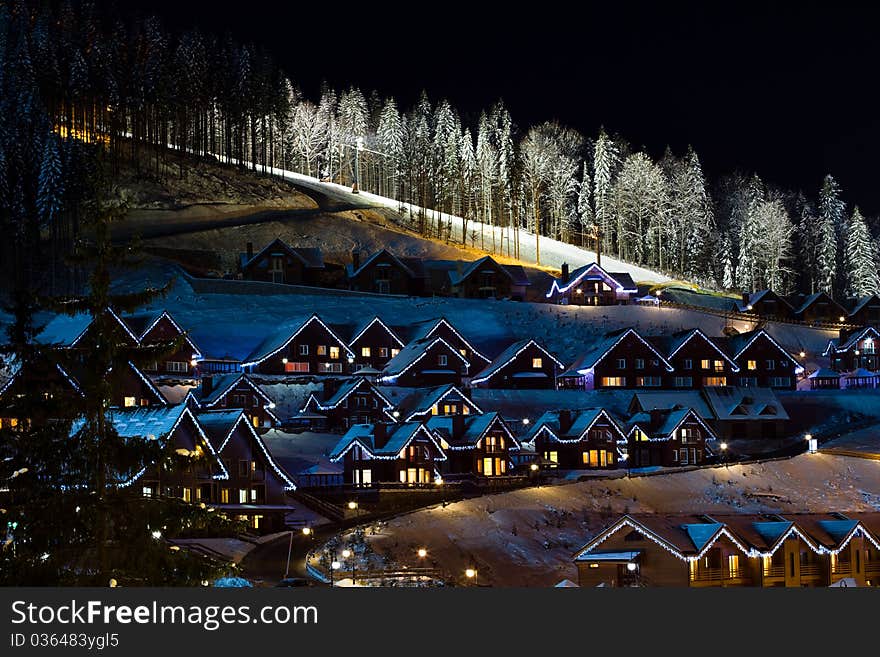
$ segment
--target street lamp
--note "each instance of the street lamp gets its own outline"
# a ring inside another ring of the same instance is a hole
[[[528,426],[530,422],[530,419],[528,418],[523,418],[522,423],[524,424],[522,425]]]
[[[350,511],[354,511],[355,513],[355,518],[359,517],[359,505],[357,501],[352,500],[348,502],[347,506]]]
[[[311,535],[313,530],[309,527],[305,525],[302,529],[302,531],[303,535],[307,536]]]
[[[426,548],[420,548],[417,550],[417,554],[420,559],[424,559],[427,555],[427,551]]]
[[[809,453],[813,454],[817,453],[818,441],[809,433],[805,435],[805,440],[807,443]]]
[[[477,569],[468,567],[465,571],[465,575],[468,580],[473,582],[476,586],[477,578]]]
[[[339,570],[341,566],[340,561],[334,559],[331,563],[330,578],[330,586],[333,587],[334,583],[333,577],[334,575],[334,571]],[[334,555],[335,557],[335,552]]]

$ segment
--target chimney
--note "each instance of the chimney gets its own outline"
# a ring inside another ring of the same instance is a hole
[[[389,436],[386,423],[381,422],[373,424],[373,441],[375,449],[382,449],[388,441]]]
[[[353,270],[356,271],[360,268],[360,249],[356,248],[352,250],[352,262]]]
[[[571,410],[565,409],[567,410],[561,410],[558,412],[559,422],[559,426],[560,434],[564,434],[568,431],[572,424],[573,414]]]
[[[651,424],[655,426],[662,424],[663,418],[665,413],[664,409],[654,408],[650,410]]]
[[[453,439],[458,439],[463,435],[465,427],[465,417],[461,414],[452,416],[452,426],[451,430]]]
[[[561,269],[561,279],[563,284],[567,284],[569,281],[570,275],[568,262],[562,264]]]
[[[251,243],[249,240],[246,244],[247,259],[248,261],[252,259],[254,254],[253,245],[252,241]]]
[[[323,397],[325,401],[331,398],[339,388],[339,380],[332,378],[328,378],[323,380]]]

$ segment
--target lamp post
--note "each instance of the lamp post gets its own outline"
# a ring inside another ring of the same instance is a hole
[[[808,453],[813,454],[817,452],[818,443],[817,439],[812,436],[813,435],[809,433],[805,435],[805,440],[807,444]]]
[[[354,511],[355,513],[356,518],[359,517],[359,505],[357,501],[352,500],[348,502],[347,506],[350,511]]]
[[[728,447],[728,445],[725,441],[720,443],[720,447],[722,454],[722,461],[727,465],[726,451]]]
[[[355,584],[355,580],[356,562],[352,550],[347,548],[343,549],[341,554],[343,559],[348,560],[350,565],[352,586],[356,585]]]
[[[465,576],[469,582],[472,581],[474,586],[478,585],[477,584],[477,577],[478,573],[477,569],[473,568],[474,567],[470,567],[465,570]]]
[[[337,555],[335,549],[330,552],[331,559],[330,568],[330,586],[334,588],[334,571],[339,570],[342,564],[337,560]]]

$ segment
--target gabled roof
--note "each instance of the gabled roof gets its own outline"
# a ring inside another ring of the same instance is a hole
[[[649,411],[653,409],[668,409],[677,407],[688,407],[692,409],[704,420],[713,420],[715,416],[705,398],[700,390],[648,390],[640,389],[632,392],[632,399],[630,405],[631,413],[636,410]]]
[[[213,377],[213,387],[211,391],[199,400],[199,406],[206,409],[209,409],[219,403],[222,398],[241,382],[247,384],[253,391],[258,396],[265,402],[264,408],[271,417],[277,419],[270,409],[274,408],[274,401],[260,389],[247,374],[237,373],[232,373]]]
[[[715,432],[704,423],[697,413],[689,408],[674,408],[672,409],[656,409],[652,411],[640,412],[630,417],[627,423],[627,436],[632,435],[637,428],[648,436],[649,441],[664,441],[674,438],[675,431],[689,418],[695,419],[707,433],[707,440],[716,438]]]
[[[546,432],[549,437],[556,442],[563,443],[574,443],[583,440],[595,423],[604,418],[617,434],[619,440],[626,440],[625,436],[616,419],[603,408],[590,408],[568,411],[571,415],[571,426],[563,432],[561,428],[561,411],[557,410],[545,412],[536,422],[527,435],[526,442],[532,442],[537,435],[542,431]]]
[[[713,337],[712,341],[723,350],[727,352],[734,361],[741,356],[743,352],[762,336],[768,340],[783,354],[794,363],[796,367],[801,367],[800,363],[774,339],[763,329],[757,329],[752,331],[741,333],[735,336],[723,337]]]
[[[204,442],[220,473],[213,476],[214,479],[229,479],[229,474],[213,445],[205,433],[202,426],[186,403],[158,408],[146,408],[142,407],[115,409],[108,410],[106,417],[121,438],[143,438],[149,440],[163,440],[172,434],[184,419],[189,418],[195,427],[198,435]],[[131,476],[125,474],[118,485],[124,488],[135,481],[147,470],[146,465]],[[81,430],[86,422],[82,417],[72,423],[70,430],[71,435]]]
[[[801,314],[811,306],[819,301],[820,299],[838,308],[839,314],[844,316],[848,314],[842,306],[823,291],[821,291],[805,296],[800,295],[792,298],[791,304],[794,308],[794,313],[797,315]]]
[[[346,265],[347,278],[353,278],[357,276],[382,254],[387,254],[406,274],[412,278],[423,278],[425,275],[421,259],[415,258],[401,258],[396,256],[386,249],[381,249],[370,256],[355,270],[351,264]]]
[[[246,253],[240,253],[239,256],[242,268],[246,267],[259,260],[264,254],[273,249],[279,249],[287,253],[301,262],[305,268],[322,269],[325,267],[321,250],[317,248],[308,248],[292,247],[279,238],[276,238],[265,247],[248,259]]]
[[[669,361],[686,345],[693,339],[696,338],[703,340],[708,345],[731,366],[734,372],[738,372],[739,368],[737,364],[708,337],[698,328],[693,328],[680,331],[667,336],[650,336],[645,338],[645,340],[656,347]]]
[[[291,325],[271,335],[262,341],[248,356],[242,364],[243,367],[257,365],[279,352],[294,340],[296,336],[311,324],[317,321],[348,355],[354,355],[345,342],[316,314],[312,314],[309,318],[302,322]]]
[[[411,421],[414,416],[430,413],[433,406],[438,404],[449,395],[457,395],[478,414],[483,411],[472,401],[454,383],[427,388],[415,388],[397,404],[397,409],[401,421]]]
[[[387,363],[379,380],[384,381],[395,379],[422,359],[429,351],[437,345],[445,345],[451,353],[461,360],[466,367],[470,367],[470,363],[454,348],[440,336],[435,338],[427,338],[411,342]]]
[[[560,279],[554,279],[545,297],[550,298],[554,292],[564,293],[581,282],[590,275],[599,277],[616,290],[635,294],[638,290],[636,285],[628,273],[617,272],[609,273],[596,263],[590,263],[574,270],[570,273],[568,282],[564,282]]]
[[[512,433],[507,424],[497,412],[491,412],[478,415],[460,416],[461,420],[451,416],[436,416],[429,419],[426,424],[431,431],[449,444],[449,449],[456,450],[473,449],[493,427],[498,426],[502,429],[512,444],[511,449],[519,449],[520,443]],[[460,423],[462,430],[460,434],[456,434],[456,423]]]
[[[73,315],[58,314],[46,324],[36,338],[40,343],[62,347],[74,347],[86,333],[92,324],[93,319],[90,313],[77,313]],[[115,311],[109,307],[105,309],[135,344],[139,344],[139,339]]]
[[[421,422],[410,422],[406,423],[387,425],[386,431],[390,432],[386,443],[380,447],[375,444],[375,424],[361,424],[353,425],[339,441],[330,454],[330,462],[338,462],[352,446],[358,445],[373,458],[387,460],[397,459],[401,451],[411,443],[417,436],[422,435],[432,442],[436,448],[439,456],[438,460],[446,460],[446,454],[430,431]]]
[[[630,334],[655,354],[667,370],[671,372],[675,370],[665,357],[652,345],[643,338],[639,334],[634,328],[630,327],[609,332],[592,345],[590,349],[579,357],[564,376],[570,376],[583,375],[594,368],[614,348]]]
[[[842,378],[847,379],[872,378],[880,377],[880,373],[870,371],[864,368],[857,368],[857,369],[847,372],[842,375]]]
[[[779,301],[790,310],[794,310],[789,302],[783,297],[769,289],[765,289],[749,293],[748,305],[744,305],[742,299],[735,302],[735,305],[738,311],[743,313],[750,312],[749,306],[755,306],[767,296],[772,296],[774,301]]]
[[[857,346],[858,342],[866,338],[880,339],[880,332],[873,327],[869,326],[852,332],[847,336],[845,341],[841,344],[839,339],[832,339],[829,343],[839,354],[850,350]]]
[[[563,368],[563,364],[545,348],[533,339],[528,339],[517,342],[511,345],[500,354],[485,368],[472,379],[471,383],[480,383],[488,380],[501,371],[521,353],[529,347],[534,346],[555,363],[558,368]]]
[[[502,265],[488,255],[470,263],[460,272],[449,270],[449,277],[452,285],[456,286],[460,285],[482,267],[490,263],[494,265],[500,271],[508,276],[513,284],[517,286],[527,286],[531,284],[521,265]]]
[[[163,309],[163,310],[127,315],[122,318],[124,321],[138,337],[138,342],[143,342],[149,332],[164,318],[168,320],[180,335],[185,335],[185,340],[189,344],[193,351],[193,357],[198,358],[202,358],[202,353],[182,328],[174,319],[168,311]]]
[[[162,405],[167,405],[168,401],[165,397],[149,377],[146,376],[133,362],[129,361],[128,364],[130,368]]]
[[[375,324],[377,323],[385,329],[385,330],[401,347],[405,346],[403,341],[398,337],[397,333],[377,316],[374,317],[358,325],[357,324],[352,332],[353,337],[349,340],[348,345],[350,347],[369,329]]]
[[[241,410],[220,410],[216,411],[203,411],[198,413],[197,417],[218,454],[222,454],[234,432],[240,426],[244,426],[245,430],[261,450],[268,464],[283,481],[285,490],[295,490],[296,486],[280,465],[276,462],[259,435]]]
[[[870,294],[854,300],[855,302],[853,308],[849,311],[849,315],[853,316],[860,312],[864,307],[872,301],[875,301],[880,306],[880,296],[874,294]]]
[[[311,393],[301,410],[305,412],[310,404],[313,402],[318,410],[330,410],[336,408],[352,394],[359,389],[366,388],[382,400],[385,404],[385,409],[389,409],[394,405],[370,381],[362,377],[356,377],[343,382],[329,398],[323,401],[318,398],[315,393]]]
[[[839,379],[841,375],[840,373],[836,371],[829,368],[821,367],[815,371],[810,374],[807,378],[813,379],[820,378],[832,378]]]
[[[754,387],[744,388],[729,386],[705,387],[703,393],[716,418],[720,420],[744,420],[767,419],[789,420],[789,416],[773,390],[769,388]]]
[[[491,362],[491,359],[487,357],[479,350],[474,347],[455,327],[455,326],[444,317],[426,320],[414,323],[410,327],[411,331],[409,337],[410,342],[430,337],[440,326],[445,326],[476,356],[487,364]]]

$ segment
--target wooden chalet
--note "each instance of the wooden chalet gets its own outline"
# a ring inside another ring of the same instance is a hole
[[[525,298],[526,290],[531,284],[521,265],[501,265],[490,256],[485,256],[473,262],[456,261],[454,269],[448,271],[448,282],[450,294],[455,297],[485,299],[510,299],[522,302]]]
[[[159,441],[178,457],[171,466],[147,463],[129,473],[118,473],[118,486],[123,487],[132,487],[146,497],[165,497],[176,498],[193,503],[217,501],[219,482],[229,480],[229,474],[197,418],[186,403],[158,408],[115,409],[108,412],[108,419],[122,438],[136,437]],[[71,428],[71,433],[78,431],[83,421],[78,419]]]
[[[628,467],[635,468],[656,466],[669,467],[689,465],[700,465],[706,461],[707,453],[707,440],[717,440],[717,436],[707,424],[691,408],[673,408],[669,409],[653,409],[633,415],[627,420],[628,458]]]
[[[261,250],[255,254],[252,241],[246,243],[246,253],[239,254],[239,268],[243,279],[297,285],[315,286],[321,282],[320,278],[325,269],[321,249],[292,247],[278,237]]]
[[[513,344],[496,357],[490,364],[471,379],[471,385],[486,388],[542,389],[556,389],[556,380],[564,365],[545,348],[533,339],[527,339]]]
[[[354,354],[343,339],[327,324],[314,314],[307,319],[284,328],[263,340],[242,362],[241,367],[246,372],[264,374],[304,374],[337,375],[349,372],[355,359]]]
[[[471,364],[460,352],[441,337],[430,337],[411,342],[388,362],[378,378],[380,384],[410,387],[432,387],[438,385],[452,383],[460,386],[463,376],[467,376]]]
[[[287,492],[295,490],[295,484],[275,460],[245,414],[237,410],[198,411],[197,418],[229,474],[229,478],[221,482],[214,502],[219,509],[248,522],[250,528],[263,532],[280,531],[285,528],[284,516],[293,510],[289,503]]]
[[[743,292],[741,300],[735,303],[735,308],[738,312],[757,315],[763,318],[787,320],[795,319],[795,310],[787,300],[770,289],[765,289],[750,293]]]
[[[471,371],[476,372],[487,366],[492,361],[484,353],[464,337],[463,333],[444,317],[414,323],[411,325],[408,337],[409,342],[436,337],[440,337],[457,350],[471,365]]]
[[[394,330],[390,327],[377,316],[376,316],[361,325],[355,326],[348,344],[348,348],[354,355],[354,363],[351,371],[356,372],[363,368],[369,368],[380,371],[404,348],[405,344]]]
[[[351,427],[331,452],[329,461],[343,464],[345,485],[362,486],[380,486],[384,484],[433,485],[438,475],[438,465],[448,457],[433,434],[420,421],[396,424],[380,422],[375,424],[361,424]]]
[[[590,390],[608,388],[661,388],[674,370],[672,364],[649,342],[644,339],[632,328],[625,328],[608,333],[597,341],[565,372],[560,377],[560,387],[566,388]]]
[[[379,388],[395,405],[392,415],[401,422],[420,421],[426,421],[432,417],[460,415],[466,416],[484,413],[479,406],[472,401],[469,390],[461,388],[453,384],[447,384],[428,388],[403,389],[392,387]]]
[[[664,387],[678,389],[692,389],[710,386],[724,386],[733,384],[740,370],[737,364],[699,329],[690,329],[675,333],[669,336],[651,336],[645,338],[665,359],[673,368],[673,372],[666,373]]]
[[[560,278],[552,281],[549,289],[544,297],[549,303],[580,305],[614,305],[627,304],[638,295],[638,288],[628,273],[616,272],[608,272],[595,262],[569,272],[569,264],[563,263]]]
[[[831,368],[838,372],[845,372],[861,368],[874,371],[880,370],[880,357],[878,353],[877,345],[880,340],[880,332],[872,326],[868,326],[852,330],[841,329],[838,337],[829,341],[822,355],[828,358]]]
[[[624,466],[627,444],[627,438],[617,422],[606,410],[598,408],[572,410],[568,409],[546,412],[536,421],[526,440],[547,468],[567,470],[592,469],[609,469]]]
[[[321,430],[345,430],[357,424],[368,424],[393,420],[392,412],[393,404],[382,392],[365,378],[357,377],[344,381],[333,379],[325,379],[322,394],[311,393],[301,411],[305,417],[314,418],[308,423],[311,428]]]
[[[853,300],[848,316],[847,321],[851,324],[858,326],[880,326],[880,297],[876,294],[872,294]]]
[[[270,428],[280,421],[273,411],[275,405],[272,399],[246,374],[227,374],[202,378],[201,386],[198,390],[195,400],[200,410],[216,410],[235,409],[243,411],[254,428]]]
[[[841,385],[841,373],[833,369],[824,367],[820,367],[807,376],[809,384],[809,389],[813,390],[836,389],[840,389]]]
[[[853,514],[779,514],[697,515],[633,514],[625,515],[601,531],[572,556],[579,572],[579,586],[642,587],[822,587],[840,585],[844,579],[856,586],[880,586],[880,541],[876,532],[880,513]]]
[[[6,378],[0,385],[0,429],[20,429],[32,424],[40,426],[53,419],[60,419],[53,414],[60,412],[75,413],[64,406],[68,403],[74,405],[83,395],[80,385],[77,381],[63,366],[44,356],[24,367],[17,361],[12,362],[7,366]],[[59,401],[58,407],[51,403],[37,405],[33,410],[38,414],[23,418],[22,410],[16,400],[35,389],[40,390],[43,398],[48,402]]]
[[[196,375],[198,362],[202,357],[202,353],[187,334],[166,310],[155,313],[136,314],[122,317],[137,338],[140,344],[146,347],[179,341],[179,346],[173,352],[162,356],[153,361],[143,365],[144,372],[150,376],[158,376],[176,378],[192,377]]]
[[[421,259],[397,257],[385,248],[361,261],[361,254],[357,250],[352,253],[352,263],[346,267],[346,272],[349,289],[380,294],[387,294],[413,296],[421,296],[425,290],[426,276]]]
[[[824,292],[819,292],[808,295],[795,295],[789,298],[789,302],[793,308],[793,318],[808,323],[845,323],[849,314],[846,309]]]
[[[513,465],[510,454],[519,449],[520,445],[506,423],[496,411],[478,415],[465,415],[435,416],[428,420],[427,427],[433,434],[448,457],[442,466],[443,475],[453,479],[463,476],[490,477],[511,476]]]
[[[880,373],[868,370],[864,368],[859,368],[842,374],[840,380],[842,389],[872,389],[880,386]]]
[[[803,372],[803,368],[797,360],[783,348],[763,328],[730,337],[718,337],[711,340],[727,354],[739,368],[737,385],[741,387],[765,387],[794,390],[797,384],[797,377]]]

